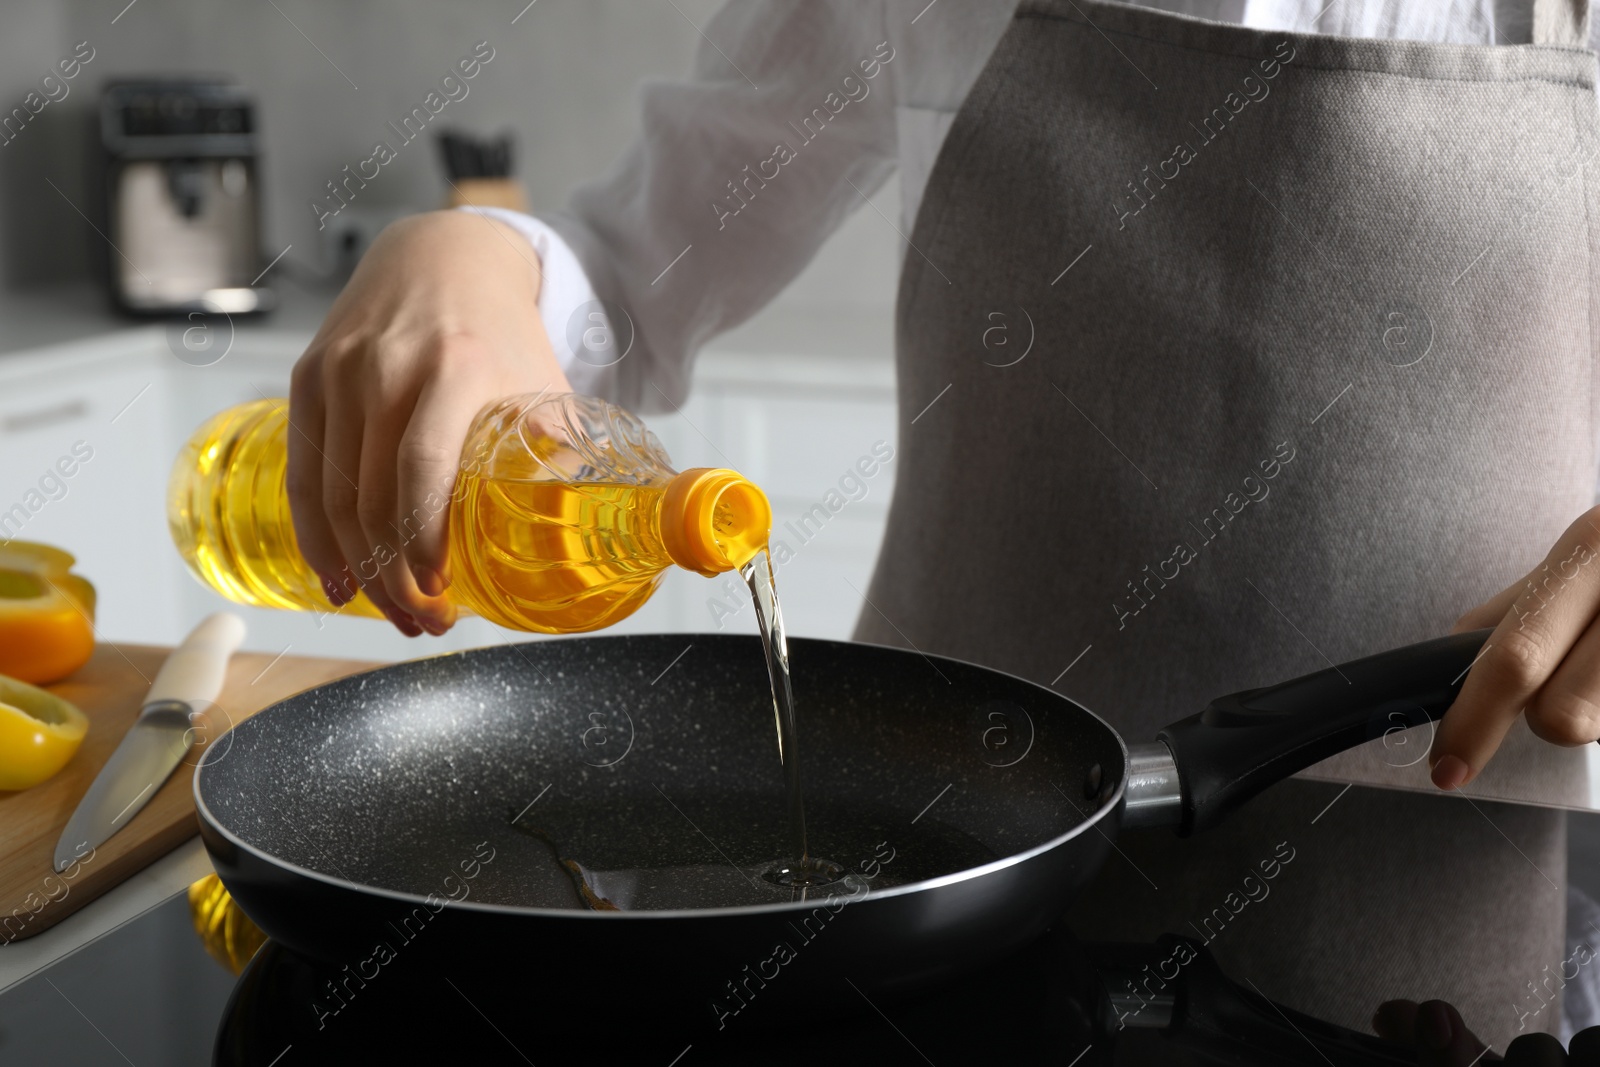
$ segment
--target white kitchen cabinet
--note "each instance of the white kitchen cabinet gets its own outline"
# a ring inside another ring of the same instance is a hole
[[[211,366],[195,367],[175,359],[161,326],[124,329],[69,344],[0,356],[0,512],[22,502],[77,441],[94,450],[56,490],[13,535],[67,547],[100,593],[98,620],[101,639],[116,642],[174,643],[205,613],[223,608],[242,612],[249,626],[248,647],[267,651],[391,660],[530,637],[466,619],[445,638],[408,639],[375,620],[240,608],[189,577],[168,538],[164,490],[171,461],[183,440],[211,413],[247,400],[286,395],[290,369],[310,337],[304,330],[274,328],[270,322],[238,330],[227,356]],[[678,467],[729,466],[761,483],[773,501],[777,538],[787,542],[794,555],[780,570],[780,589],[791,634],[847,638],[862,607],[893,483],[894,464],[878,462],[872,476],[840,488],[840,480],[865,457],[894,443],[895,417],[892,370],[885,345],[869,345],[843,356],[836,340],[809,347],[802,331],[778,329],[776,339],[749,328],[709,349],[697,366],[694,393],[679,413],[646,417]],[[712,580],[673,570],[654,599],[611,632],[753,632],[749,603],[736,578]]]
[[[99,590],[98,629],[105,640],[137,640],[148,634],[171,634],[183,624],[176,581],[177,561],[167,542],[164,507],[165,469],[156,450],[165,445],[167,391],[159,364],[149,358],[124,358],[125,346],[99,341],[45,351],[13,368],[0,358],[0,516],[10,517],[0,528],[0,538],[41,541],[62,547],[77,556],[79,569]]]

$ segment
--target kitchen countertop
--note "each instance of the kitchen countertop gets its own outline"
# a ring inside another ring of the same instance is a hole
[[[846,383],[890,391],[894,385],[892,311],[888,308],[816,308],[776,305],[709,343],[697,361],[697,374],[724,382],[755,381],[798,385]],[[137,338],[148,345],[169,329],[182,331],[187,325],[184,319],[148,320],[124,316],[111,307],[98,285],[82,283],[0,291],[0,375],[49,368],[63,348],[103,350],[102,345]],[[294,358],[315,333],[337,293],[290,283],[279,287],[280,307],[265,316],[234,318],[237,350]]]
[[[0,355],[127,332],[158,332],[166,328],[166,320],[145,320],[124,315],[113,309],[100,286],[89,282],[0,291]],[[241,317],[237,320],[240,330],[249,333],[291,333],[311,336],[332,302],[332,296],[285,285],[280,291],[282,306],[272,314],[259,318]]]
[[[197,836],[181,845],[115,888],[40,934],[0,945],[0,993],[71,955],[187,890],[188,885],[213,872],[212,864]]]

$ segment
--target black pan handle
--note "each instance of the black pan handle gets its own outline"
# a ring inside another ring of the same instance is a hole
[[[1206,829],[1270,786],[1330,756],[1396,730],[1441,718],[1456,698],[1467,673],[1492,631],[1484,628],[1391,650],[1269,687],[1245,691],[1213,700],[1203,711],[1167,726],[1157,736],[1171,750],[1182,791],[1180,836]]]

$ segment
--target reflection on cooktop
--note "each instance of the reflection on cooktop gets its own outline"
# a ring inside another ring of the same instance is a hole
[[[893,1001],[857,990],[860,1011],[847,1018],[762,1017],[755,996],[736,1012],[726,1005],[683,1003],[669,987],[642,994],[605,988],[529,990],[529,982],[560,972],[547,961],[525,960],[499,970],[463,965],[457,970],[401,953],[335,969],[303,958],[269,941],[240,978],[219,1030],[215,1063],[222,1067],[299,1067],[310,1064],[397,1063],[619,1064],[688,1067],[711,1064],[816,1065],[825,1063],[950,1064],[1269,1064],[1392,1065],[1418,1062],[1395,1046],[1283,1009],[1224,976],[1198,942],[1170,936],[1146,946],[1081,945],[1064,932],[1052,932],[1012,957],[915,1000]],[[617,960],[619,979],[628,964]]]

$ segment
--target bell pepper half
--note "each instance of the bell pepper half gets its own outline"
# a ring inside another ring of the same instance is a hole
[[[75,557],[59,549],[37,543],[12,541],[0,543],[0,673],[25,682],[44,684],[62,679],[83,665],[93,653],[95,590],[87,580],[71,572]]]
[[[12,678],[0,677],[0,791],[22,790],[37,785],[57,773],[79,748],[88,730],[88,718],[75,705],[53,694]]]

